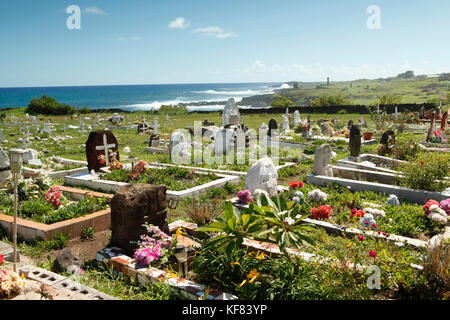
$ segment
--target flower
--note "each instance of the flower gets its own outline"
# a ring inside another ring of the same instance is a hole
[[[319,189],[315,189],[307,194],[307,198],[312,200],[315,201],[323,201],[327,200],[328,195],[320,190]]]
[[[295,220],[290,217],[286,217],[284,221],[289,225],[293,225],[295,222]]]
[[[439,205],[440,208],[445,211],[447,215],[450,215],[450,198],[444,200],[442,200]]]
[[[0,264],[6,263],[5,262],[4,257],[5,256],[0,254]]]
[[[429,200],[423,207],[423,209],[426,215],[429,215],[430,213],[430,207],[433,205],[439,205],[439,202],[438,202],[434,200]]]
[[[314,219],[321,220],[325,220],[329,218],[332,208],[329,206],[320,206],[316,208],[312,208],[310,212],[314,218]]]
[[[376,256],[376,252],[373,250],[372,249],[369,253],[370,257],[375,258]]]
[[[360,218],[364,217],[365,213],[363,210],[352,209],[351,211],[351,215],[350,218],[355,218],[353,217]]]
[[[423,165],[424,165],[424,161],[421,161],[420,164]]]
[[[256,256],[256,259],[260,260],[260,261],[265,259],[267,256],[267,255],[262,252],[260,254]]]
[[[253,271],[252,269],[248,275],[247,273],[247,278],[250,279],[249,282],[251,285],[260,275],[260,273],[256,270],[258,269],[253,269]]]
[[[302,181],[295,180],[289,183],[289,187],[292,189],[297,188],[303,188],[304,184]]]
[[[239,262],[238,262],[234,261],[236,262],[231,262],[231,265],[240,265]]]
[[[363,235],[359,235],[358,238],[359,241],[363,241],[364,240],[364,236]]]
[[[253,200],[250,191],[248,189],[244,189],[246,190],[239,191],[238,194],[239,201],[246,204],[252,202]]]

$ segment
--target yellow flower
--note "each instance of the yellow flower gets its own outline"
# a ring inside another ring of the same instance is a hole
[[[231,262],[231,265],[240,265],[239,262],[238,262],[234,261],[236,262]]]
[[[349,248],[354,245],[353,244],[352,242],[348,242],[346,245],[347,248]]]
[[[250,272],[247,276],[247,278],[251,279],[249,281],[250,285],[251,284],[259,277],[260,273],[255,269],[251,270]]]
[[[260,260],[260,261],[266,258],[268,256],[262,252],[260,254],[256,256],[256,259]]]
[[[252,256],[256,253],[253,251],[251,252],[247,255]]]
[[[247,281],[248,280],[243,280],[239,286],[240,287],[242,287]]]
[[[176,233],[175,238],[177,238],[183,235],[184,234],[183,229],[184,228],[180,227],[176,230]]]

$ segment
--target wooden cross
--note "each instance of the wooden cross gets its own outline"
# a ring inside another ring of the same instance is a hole
[[[107,144],[107,137],[105,133],[103,136],[103,145],[101,146],[96,146],[96,150],[104,150],[105,154],[106,167],[107,166],[109,166],[109,157],[108,150],[109,148],[113,148],[117,145],[113,144]]]

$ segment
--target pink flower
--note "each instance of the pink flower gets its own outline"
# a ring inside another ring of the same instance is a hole
[[[439,207],[447,213],[447,215],[450,215],[450,198],[443,200],[439,203]]]
[[[363,241],[364,240],[364,236],[363,235],[359,235],[358,238],[359,241]]]
[[[375,258],[376,256],[376,252],[373,250],[371,250],[369,254],[370,254],[370,257]]]
[[[247,189],[246,189],[238,192],[238,197],[240,202],[245,204],[249,203],[253,201],[250,191]]]

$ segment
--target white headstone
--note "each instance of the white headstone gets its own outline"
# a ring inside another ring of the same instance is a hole
[[[226,126],[226,125],[230,124],[230,117],[233,116],[232,120],[234,124],[237,124],[241,119],[239,109],[236,104],[234,99],[230,98],[227,102],[224,108],[222,115],[222,126]]]
[[[254,194],[256,189],[259,189],[267,192],[271,196],[276,196],[277,192],[277,184],[278,174],[273,162],[269,157],[265,156],[257,161],[249,168],[245,181],[245,189],[248,189],[252,195]]]
[[[296,127],[301,124],[301,119],[300,114],[298,110],[295,110],[294,114],[294,118],[293,123],[294,127]]]
[[[289,118],[285,115],[283,115],[283,117],[281,125],[281,131],[285,131],[283,132],[289,131]]]

